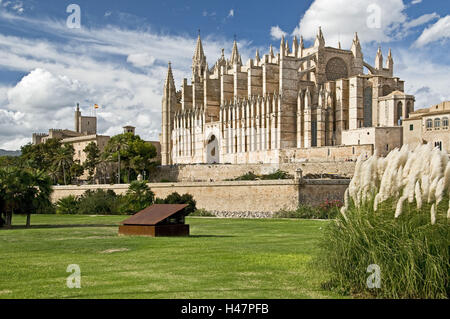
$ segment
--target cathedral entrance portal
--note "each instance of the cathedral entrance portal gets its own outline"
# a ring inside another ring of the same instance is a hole
[[[213,134],[207,139],[206,144],[207,142],[206,149],[206,159],[208,164],[212,164],[219,163],[219,143],[217,137]]]

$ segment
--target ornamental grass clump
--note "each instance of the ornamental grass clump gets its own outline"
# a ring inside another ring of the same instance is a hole
[[[326,285],[331,288],[358,296],[371,296],[385,298],[449,298],[449,257],[450,233],[449,229],[450,207],[450,163],[448,154],[429,145],[421,145],[415,148],[411,148],[405,145],[400,149],[396,149],[383,158],[374,155],[366,160],[358,159],[355,169],[355,173],[345,194],[344,206],[336,220],[326,229],[319,261],[331,274],[331,279]],[[380,272],[380,287],[369,287],[367,280],[371,273],[367,270],[370,265],[378,265]]]

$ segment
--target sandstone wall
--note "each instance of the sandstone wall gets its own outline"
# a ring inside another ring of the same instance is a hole
[[[294,163],[264,164],[223,165],[225,164],[213,165],[206,165],[202,164],[194,165],[184,165],[160,167],[151,177],[151,182],[159,182],[163,180],[184,182],[205,181],[221,181],[234,179],[247,173],[252,172],[258,175],[269,174],[274,172],[279,169],[285,171],[294,176],[297,169],[300,168],[303,170],[303,175],[312,174],[336,174],[345,177],[352,177],[355,166],[355,162],[336,161],[306,162],[299,162]]]
[[[202,182],[180,183],[154,183],[148,185],[156,196],[162,198],[173,192],[177,192],[181,194],[187,193],[192,194],[197,203],[197,207],[221,214],[230,212],[247,213],[272,213],[284,209],[295,209],[301,203],[306,203],[314,205],[318,205],[327,199],[342,199],[349,182],[348,180],[304,180],[299,183],[295,180],[277,180],[273,181],[248,181],[216,182],[212,183]],[[78,186],[55,186],[52,198],[53,202],[70,195],[82,195],[87,189],[113,189],[118,195],[127,192],[128,185],[100,185]]]

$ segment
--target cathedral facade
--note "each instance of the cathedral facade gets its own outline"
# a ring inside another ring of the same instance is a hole
[[[271,46],[268,54],[260,56],[259,52],[244,65],[235,40],[230,59],[226,59],[223,52],[212,68],[208,67],[199,34],[192,64],[192,80],[190,84],[184,78],[180,91],[176,89],[170,64],[165,82],[162,103],[162,120],[161,147],[162,165],[208,163],[279,163],[289,157],[308,157],[308,151],[318,152],[322,149],[337,150],[332,158],[348,156],[346,150],[355,154],[355,149],[363,144],[382,153],[401,144],[402,122],[414,109],[414,96],[404,94],[404,82],[394,75],[394,63],[390,49],[386,64],[379,48],[374,66],[365,62],[357,34],[356,33],[350,50],[325,46],[325,40],[320,27],[312,47],[304,48],[303,39],[294,38],[291,46],[283,37],[277,55]],[[390,145],[385,141],[393,141]]]

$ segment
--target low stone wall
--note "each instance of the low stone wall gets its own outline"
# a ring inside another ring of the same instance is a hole
[[[156,183],[148,184],[157,197],[163,198],[174,192],[181,194],[190,193],[197,202],[197,207],[213,212],[219,216],[226,217],[236,213],[244,214],[251,213],[256,216],[261,213],[260,217],[268,217],[267,213],[271,213],[283,210],[294,210],[302,203],[318,205],[327,199],[337,199],[342,200],[345,190],[348,186],[349,180],[275,180],[271,181],[247,181],[217,182],[212,183],[204,182],[174,183]],[[124,194],[128,188],[128,184],[120,185],[98,185],[76,186],[55,186],[52,198],[53,202],[70,195],[80,196],[88,189],[96,189],[113,190],[118,194]]]
[[[160,167],[151,177],[151,182],[158,182],[165,180],[183,182],[208,181],[221,181],[234,179],[247,173],[252,172],[258,175],[269,174],[274,172],[279,169],[285,171],[294,176],[297,169],[301,168],[304,176],[310,174],[335,174],[344,177],[352,177],[355,167],[355,162],[347,161],[322,161],[314,162],[305,161],[303,162],[272,164],[254,164],[232,165],[221,164],[215,165],[197,164],[199,165],[183,165]]]

